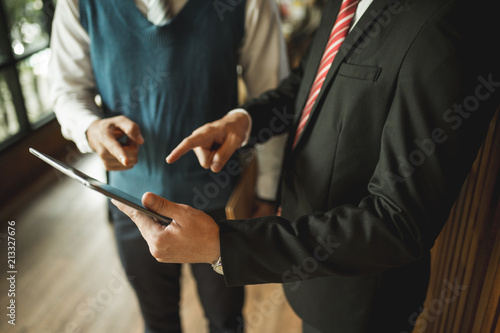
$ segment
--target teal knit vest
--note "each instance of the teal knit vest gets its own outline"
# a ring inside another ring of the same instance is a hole
[[[80,20],[91,38],[90,55],[98,90],[102,100],[105,118],[123,114],[138,124],[145,139],[145,144],[140,147],[138,164],[131,170],[109,173],[109,183],[139,198],[147,191],[155,193],[175,202],[188,204],[203,210],[212,210],[222,208],[227,200],[239,169],[237,164],[231,163],[219,174],[214,174],[202,168],[192,151],[172,165],[166,165],[165,158],[173,148],[200,126],[220,118],[237,105],[237,68],[238,51],[244,35],[244,23],[245,1],[232,1],[228,10],[222,11],[209,0],[189,0],[185,6],[173,19],[163,26],[156,26],[149,22],[137,8],[133,0],[79,0]]]

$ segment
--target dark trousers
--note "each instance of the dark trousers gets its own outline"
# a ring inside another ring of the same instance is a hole
[[[181,272],[181,265],[159,263],[152,256],[146,243],[135,224],[127,216],[117,209],[114,205],[110,204],[110,211],[113,222],[118,249],[121,261],[128,279],[136,293],[145,323],[146,333],[158,333],[181,332],[181,327],[179,313],[180,287],[179,280]],[[210,332],[243,332],[243,323],[242,310],[244,298],[244,287],[226,287],[223,276],[215,273],[210,264],[192,264],[191,267],[193,275],[197,283],[198,294],[206,316],[209,322]],[[215,221],[225,218],[223,209],[215,212],[207,212]]]

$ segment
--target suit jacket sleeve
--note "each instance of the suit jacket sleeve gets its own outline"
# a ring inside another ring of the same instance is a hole
[[[366,186],[367,194],[359,202],[340,205],[296,216],[272,217],[220,222],[221,249],[226,281],[230,285],[282,282],[290,282],[332,275],[367,275],[405,265],[426,255],[440,232],[463,182],[475,158],[493,112],[498,105],[500,76],[497,68],[490,67],[483,54],[495,54],[479,42],[464,46],[460,39],[469,36],[456,28],[456,22],[448,18],[447,7],[429,19],[414,38],[400,65],[384,127],[380,137],[380,151],[378,161]],[[268,93],[246,106],[254,120],[253,134],[257,137],[260,129],[271,126],[272,120],[265,108],[291,109],[301,80],[300,68],[276,90]],[[352,140],[364,133],[353,133]]]

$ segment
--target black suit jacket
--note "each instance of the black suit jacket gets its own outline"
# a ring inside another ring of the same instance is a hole
[[[301,318],[310,325],[324,332],[403,332],[411,329],[425,297],[429,274],[429,251],[442,228],[485,135],[488,123],[499,102],[500,78],[498,67],[498,31],[491,6],[487,3],[448,0],[374,1],[347,37],[333,63],[301,138],[293,150],[291,145],[299,117],[306,100],[341,1],[327,1],[322,21],[309,51],[299,68],[275,90],[266,93],[244,106],[253,119],[252,139],[258,142],[287,130],[291,133],[284,164],[281,192],[282,216],[238,221],[221,221],[221,250],[226,280],[229,285],[282,282],[289,302]]]

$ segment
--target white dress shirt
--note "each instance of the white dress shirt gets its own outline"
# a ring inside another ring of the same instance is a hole
[[[353,19],[353,23],[351,27],[351,30],[358,22],[361,17],[366,11],[370,5],[373,1],[374,0],[360,0],[358,4],[358,6]]]

